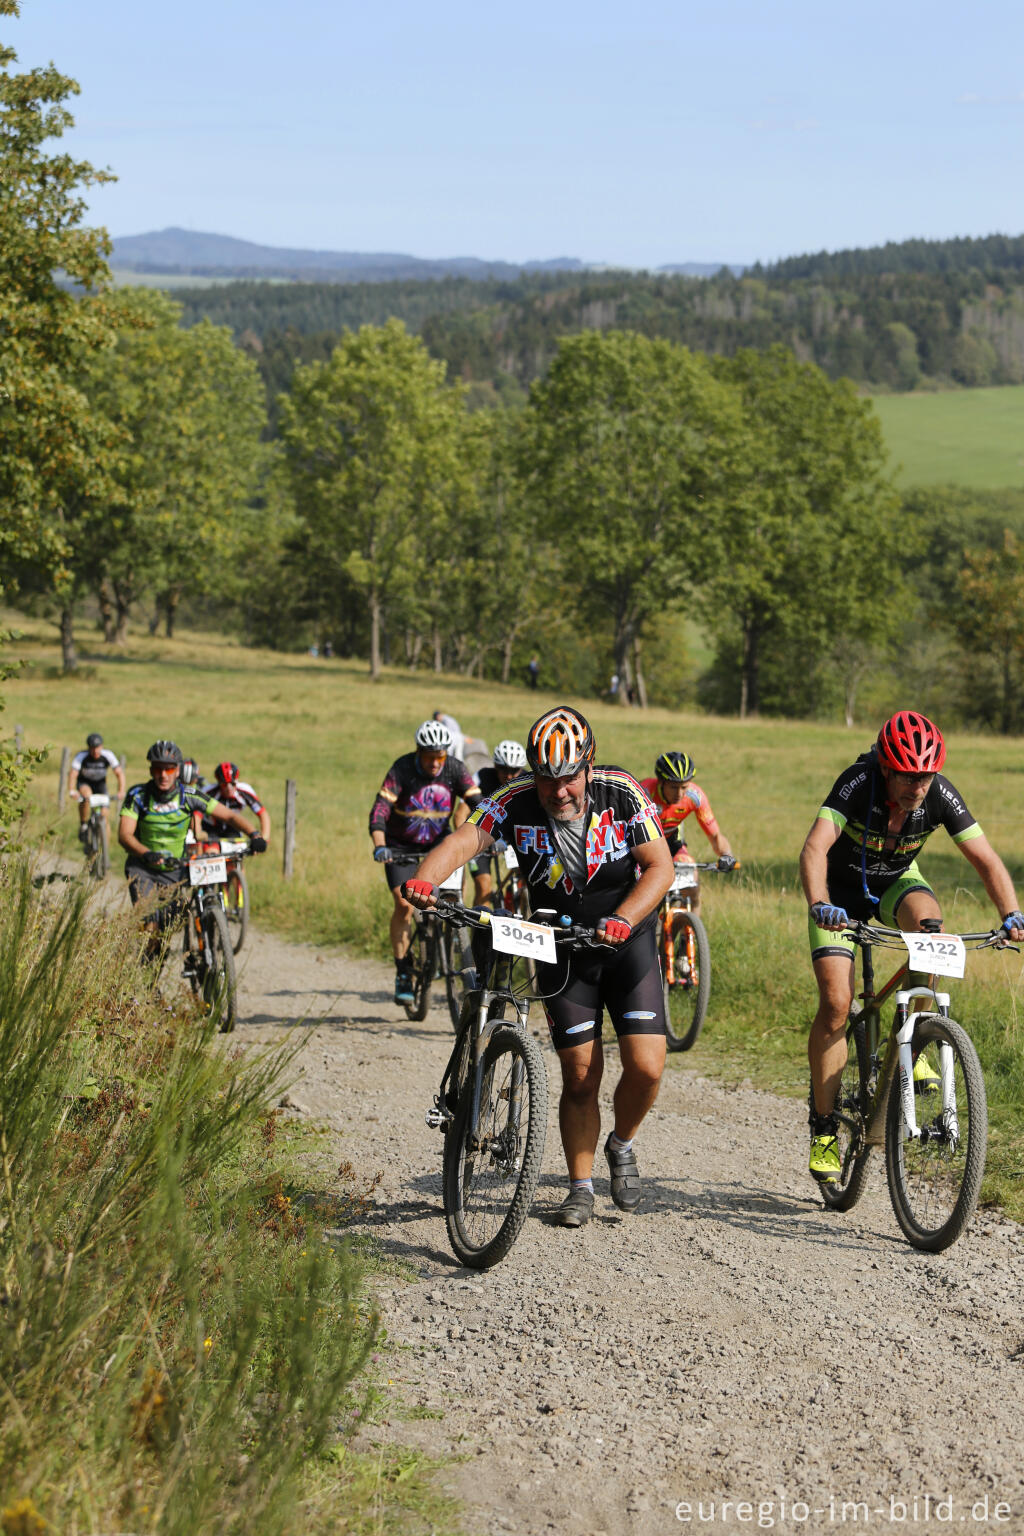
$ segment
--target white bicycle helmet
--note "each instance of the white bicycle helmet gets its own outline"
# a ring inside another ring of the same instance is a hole
[[[528,765],[525,748],[518,742],[509,738],[498,743],[493,753],[493,762],[495,767],[509,769],[524,768]]]
[[[428,750],[450,752],[454,740],[451,730],[444,724],[432,719],[424,721],[417,731],[415,738],[416,744],[420,747]]]

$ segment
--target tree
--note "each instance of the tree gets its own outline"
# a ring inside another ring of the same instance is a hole
[[[954,625],[961,645],[973,653],[969,669],[970,687],[974,715],[996,725],[1004,735],[1020,729],[1024,719],[1024,552],[1013,534],[1006,531],[1002,550],[978,550],[966,553],[960,578],[960,602],[948,616]]]
[[[322,592],[353,590],[368,611],[370,630],[370,675],[377,678],[381,671],[382,628],[386,622],[399,627],[413,607],[427,572],[426,550],[436,546],[436,534],[455,540],[450,511],[468,493],[468,469],[462,446],[462,394],[445,382],[445,370],[397,320],[380,327],[365,326],[344,337],[328,362],[297,367],[291,393],[282,403],[281,422],[285,469],[296,509],[307,526],[316,582]]]
[[[797,639],[793,662],[805,669],[828,647],[850,658],[845,712],[851,717],[862,641],[879,642],[896,629],[900,605],[898,501],[886,471],[884,441],[870,402],[859,399],[848,381],[831,382],[815,365],[799,363],[788,349],[775,347],[764,353],[745,351],[713,362],[715,376],[740,392],[745,420],[744,454],[733,459],[734,479],[719,525],[722,559],[698,598],[710,625],[726,638],[731,628],[740,635],[739,713],[743,716],[761,709],[761,659],[765,644],[783,634]]]
[[[95,421],[75,374],[82,355],[110,344],[109,307],[100,289],[109,281],[106,232],[80,228],[86,207],[79,190],[112,178],[67,155],[46,153],[45,141],[60,137],[73,121],[64,103],[79,87],[52,66],[20,74],[12,71],[17,54],[0,44],[0,507],[0,577],[11,583],[25,568],[41,573],[66,610],[69,592],[67,510],[83,496],[103,491],[109,469],[109,438]],[[0,16],[18,16],[18,0],[0,0]],[[56,280],[60,270],[80,288],[73,292]]]
[[[705,360],[674,344],[624,332],[587,332],[561,342],[547,379],[532,388],[526,415],[524,445],[527,482],[543,510],[544,526],[561,550],[563,603],[586,623],[612,623],[614,666],[621,679],[634,680],[643,626],[665,609],[674,606],[703,571],[716,543],[715,524],[724,507],[723,497],[740,428],[738,394],[713,376]]]

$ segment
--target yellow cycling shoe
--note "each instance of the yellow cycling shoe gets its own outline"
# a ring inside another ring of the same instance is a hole
[[[818,1182],[828,1182],[837,1181],[841,1175],[842,1168],[835,1131],[826,1131],[813,1136],[810,1143],[809,1172]]]
[[[922,1051],[916,1061],[913,1069],[914,1091],[918,1094],[929,1094],[937,1092],[941,1089],[941,1078],[938,1072],[933,1068]]]

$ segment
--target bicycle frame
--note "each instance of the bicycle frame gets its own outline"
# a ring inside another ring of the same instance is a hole
[[[498,1029],[513,1024],[512,1020],[489,1016],[494,1001],[511,1002],[516,1012],[515,1026],[525,1031],[528,1012],[528,1000],[518,998],[511,986],[512,957],[492,951],[485,984],[466,999],[463,1019],[432,1110],[428,1112],[427,1123],[434,1128],[447,1128],[455,1117],[445,1101],[447,1087],[457,1070],[463,1051],[469,1049],[468,1069],[473,1075],[473,1093],[469,1133],[470,1145],[479,1150],[477,1138],[483,1077],[483,1061],[488,1041]],[[519,1106],[515,1099],[521,1092],[521,1077],[513,1072],[511,1116],[517,1123]]]

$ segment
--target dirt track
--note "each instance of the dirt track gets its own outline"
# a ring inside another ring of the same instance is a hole
[[[309,1036],[291,1112],[319,1117],[336,1131],[339,1150],[367,1180],[383,1174],[366,1226],[418,1279],[384,1285],[380,1300],[393,1343],[396,1402],[443,1411],[444,1419],[396,1419],[374,1434],[457,1457],[445,1477],[465,1503],[467,1532],[629,1536],[698,1528],[826,1532],[857,1525],[904,1531],[960,1527],[1024,1531],[1024,1458],[1021,1447],[1024,1388],[1024,1229],[983,1212],[957,1247],[939,1258],[911,1251],[896,1228],[879,1161],[860,1206],[847,1216],[825,1213],[806,1174],[805,1117],[799,1105],[744,1086],[732,1090],[670,1064],[658,1103],[636,1141],[646,1196],[638,1213],[623,1217],[608,1198],[606,1169],[598,1165],[596,1218],[580,1232],[553,1227],[549,1215],[564,1193],[564,1173],[555,1119],[557,1062],[548,1052],[552,1116],[535,1212],[505,1263],[481,1276],[462,1269],[448,1249],[440,1203],[441,1137],[423,1122],[451,1045],[447,1015],[436,1007],[423,1024],[409,1023],[390,1000],[391,973],[383,966],[252,935],[242,958],[239,1042],[267,1041],[298,1020]]]

